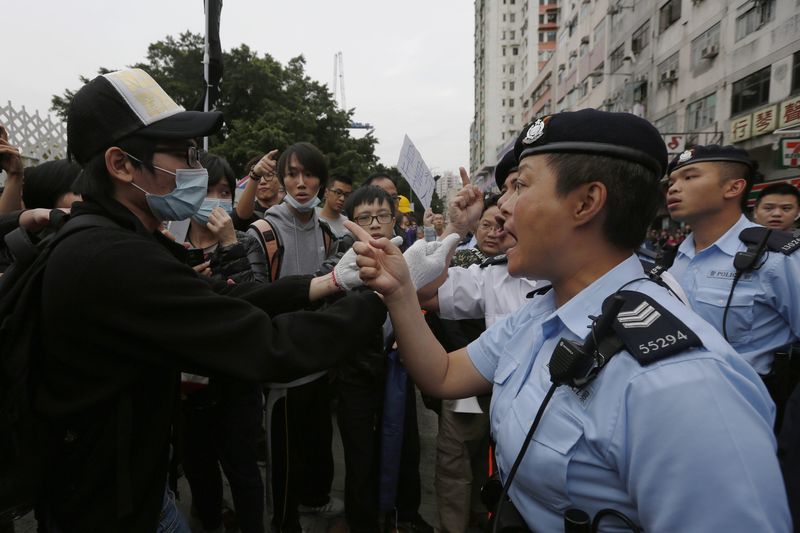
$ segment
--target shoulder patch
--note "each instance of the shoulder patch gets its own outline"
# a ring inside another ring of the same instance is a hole
[[[790,255],[800,249],[800,234],[776,230],[758,226],[746,228],[739,234],[739,239],[744,243],[750,245],[756,245],[761,243],[767,232],[770,232],[767,241],[767,247],[770,251],[783,253],[785,255]]]
[[[487,258],[480,264],[480,268],[486,268],[490,266],[495,265],[505,264],[508,262],[507,257],[504,253],[499,255]]]
[[[690,349],[701,347],[702,343],[698,336],[679,319],[646,294],[634,291],[619,291],[625,301],[613,325],[613,329],[626,348],[639,363],[644,366]],[[611,300],[610,296],[603,304],[604,314]]]

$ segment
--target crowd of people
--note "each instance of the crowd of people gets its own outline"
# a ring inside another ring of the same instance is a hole
[[[568,522],[578,531],[649,531],[790,531],[800,519],[800,364],[800,278],[799,191],[786,183],[761,189],[751,221],[743,214],[756,167],[745,151],[732,146],[696,146],[670,161],[657,129],[637,116],[588,109],[542,117],[527,126],[494,171],[498,194],[485,194],[462,172],[463,186],[444,214],[427,210],[419,217],[387,172],[363,176],[331,175],[324,153],[307,141],[255,155],[242,170],[198,148],[197,139],[220,130],[221,113],[184,111],[144,71],[132,69],[100,75],[75,94],[67,116],[69,159],[23,168],[19,152],[0,130],[0,164],[8,177],[0,202],[0,234],[22,234],[47,254],[36,302],[24,308],[35,335],[22,401],[30,403],[42,469],[39,488],[13,511],[33,510],[41,532],[301,532],[303,515],[343,521],[352,533],[432,533],[435,528],[422,517],[417,389],[438,416],[435,476],[437,528],[446,533],[483,529],[560,532]],[[332,496],[334,422],[341,436],[345,469],[344,501]],[[0,271],[12,273],[22,259],[9,244],[0,247]],[[666,208],[674,229],[653,229],[658,210]],[[0,298],[20,277],[0,276]],[[190,500],[190,516],[181,515],[175,498]],[[230,502],[223,497],[223,474],[230,486]],[[7,514],[0,531],[15,528]],[[190,491],[176,490],[183,475]]]

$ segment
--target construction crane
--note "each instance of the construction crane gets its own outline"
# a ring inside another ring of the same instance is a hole
[[[343,60],[343,53],[340,51],[334,54],[333,91],[334,99],[342,111],[347,111],[345,92]],[[358,129],[373,130],[374,128],[372,124],[361,122],[351,121],[348,129]]]

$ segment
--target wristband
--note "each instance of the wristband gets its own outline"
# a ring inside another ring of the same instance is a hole
[[[259,181],[260,180],[262,176],[255,174],[254,170],[255,164],[254,166],[250,168],[250,170],[248,174],[249,178],[255,181]]]
[[[332,280],[336,288],[341,291],[344,290],[339,284],[336,278],[335,272],[335,268],[334,270],[331,270],[331,274]]]

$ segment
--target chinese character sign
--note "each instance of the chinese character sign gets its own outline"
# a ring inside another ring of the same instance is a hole
[[[752,136],[757,136],[772,132],[776,127],[777,121],[776,106],[774,105],[755,111],[752,116]]]
[[[731,142],[737,142],[745,140],[751,137],[751,131],[752,115],[748,115],[731,120],[730,138]]]
[[[782,127],[794,125],[800,123],[800,96],[792,98],[785,101],[781,104],[780,109],[779,126]]]
[[[664,141],[667,148],[669,154],[675,154],[682,153],[685,149],[686,139],[686,135],[682,134],[666,134],[661,136]]]
[[[402,176],[407,180],[413,190],[420,199],[426,209],[430,207],[435,185],[435,182],[431,173],[415,146],[406,134],[401,150],[397,167]]]

